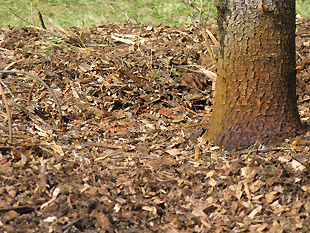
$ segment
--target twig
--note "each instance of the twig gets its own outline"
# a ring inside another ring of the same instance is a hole
[[[120,59],[116,58],[108,59],[110,58],[106,57],[106,61],[112,66],[117,69],[117,71],[125,75],[131,79],[133,80],[137,80],[137,77],[134,75],[129,71],[128,70]]]
[[[214,56],[213,55],[212,50],[210,45],[210,41],[206,34],[207,33],[203,31],[202,34],[205,39],[205,43],[207,47],[207,49],[212,61],[223,78],[227,77],[226,76],[226,73],[222,67],[218,64]]]
[[[70,39],[70,38],[74,40],[74,41],[78,43],[83,47],[85,48],[86,47],[81,37],[82,36],[80,36],[76,34],[72,31],[70,29],[66,30],[63,28],[56,22],[50,18],[48,19],[54,29],[58,32],[62,34],[68,38]]]
[[[22,59],[12,62],[4,68],[4,70],[8,70],[14,65],[19,62],[24,60],[26,58],[22,58]]]
[[[219,43],[215,37],[211,32],[209,29],[205,29],[207,33],[211,39],[215,46],[220,46]]]
[[[190,5],[189,0],[186,1],[184,0],[181,1],[185,4],[189,11],[189,13],[193,23],[196,25],[196,22],[195,17],[192,13],[191,8],[191,3]]]
[[[26,20],[22,18],[18,15],[10,8],[10,9],[12,12],[14,16],[15,16],[27,24],[31,25],[31,23]]]
[[[199,13],[199,19],[201,23],[202,21],[202,16],[204,12],[203,8],[204,4],[204,0],[201,0],[201,3]]]
[[[211,4],[211,0],[210,0],[208,6],[208,12],[207,16],[206,21],[208,21],[210,14]]]
[[[186,0],[188,1],[182,0],[182,1],[186,6],[188,9],[190,13],[191,18],[193,23],[196,25],[196,21],[195,17],[192,12],[192,8],[196,10],[199,14],[199,21],[200,23],[204,23],[208,21],[209,17],[215,20],[217,18],[211,15],[210,16],[211,1],[213,0],[209,0],[208,8],[208,12],[207,13],[204,9],[203,11],[204,1],[205,0],[201,0],[200,5],[200,7],[199,8],[195,2],[196,1],[190,0],[190,3],[189,0]],[[203,15],[207,16],[206,17],[206,19],[203,19]]]
[[[64,226],[63,227],[64,232],[65,231],[72,226],[84,218],[82,217],[78,217],[80,218],[77,218],[73,220]]]
[[[180,69],[194,73],[201,74],[201,75],[205,75],[205,73],[204,72],[191,69],[180,66],[173,66],[174,68],[179,69]]]
[[[21,214],[29,213],[34,211],[38,209],[40,207],[38,206],[19,206],[15,207],[3,208],[0,209],[0,213],[8,212],[13,210]]]
[[[62,122],[62,114],[61,107],[58,100],[56,96],[52,90],[41,78],[36,75],[26,72],[22,71],[10,70],[0,70],[0,73],[11,73],[27,75],[36,80],[37,81],[38,81],[44,85],[51,94],[54,99],[59,111],[59,115],[60,125]]]
[[[291,157],[299,163],[303,165],[305,168],[309,169],[310,167],[310,165],[307,165],[302,162],[294,156],[292,154]],[[295,151],[295,153],[296,153],[296,152]]]
[[[40,183],[39,188],[40,186],[40,190],[42,193],[44,189],[45,191],[47,184],[47,180],[46,175],[47,167],[46,163],[42,158],[41,163],[40,178]]]
[[[9,141],[12,145],[13,140],[12,139],[12,121],[9,107],[7,101],[4,91],[2,87],[2,85],[0,85],[0,89],[3,100],[5,105],[7,116],[9,128]]]
[[[235,155],[250,154],[254,152],[254,153],[257,152],[263,152],[278,151],[282,150],[284,148],[272,148],[268,147],[266,148],[256,149],[248,150],[236,151],[231,153],[231,155]]]
[[[32,94],[33,92],[34,87],[36,86],[36,82],[35,81],[31,88],[28,94],[27,103],[30,103]]]
[[[37,8],[38,11],[40,22],[43,29],[47,29],[44,23],[44,21],[41,13]]]
[[[183,128],[188,128],[195,127],[203,125],[206,125],[210,123],[208,122],[199,122],[201,123],[196,123],[183,126]]]

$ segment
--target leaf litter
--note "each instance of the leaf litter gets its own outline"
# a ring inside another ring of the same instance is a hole
[[[202,35],[197,28],[189,26],[178,27],[125,24],[105,25],[95,28],[65,30],[52,21],[53,28],[44,30],[33,27],[17,29],[4,27],[0,32],[0,69],[18,70],[39,76],[53,91],[61,106],[62,122],[54,99],[46,88],[25,75],[15,74],[2,74],[1,80],[12,116],[13,143],[9,143],[7,114],[1,98],[0,147],[0,230],[8,232],[232,232],[309,232],[310,208],[309,156],[310,140],[307,134],[284,142],[269,149],[258,144],[246,151],[228,153],[213,145],[203,144],[201,137],[208,123],[213,102],[215,71]],[[310,20],[299,18],[297,22],[297,86],[299,109],[303,122],[308,123],[310,114],[309,67]],[[216,25],[209,24],[209,34],[217,35]],[[211,45],[216,53],[216,45]]]

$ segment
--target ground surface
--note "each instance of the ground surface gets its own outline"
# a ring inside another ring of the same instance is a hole
[[[310,182],[309,141],[306,134],[297,139],[291,139],[268,150],[251,153],[227,153],[211,145],[201,145],[201,138],[209,118],[213,99],[212,74],[206,72],[213,67],[199,31],[193,27],[172,27],[125,24],[116,24],[89,29],[64,31],[56,27],[49,30],[30,28],[17,29],[9,28],[0,30],[0,69],[27,71],[40,76],[54,92],[61,106],[63,123],[61,125],[59,111],[49,91],[39,81],[34,87],[34,81],[25,75],[3,74],[2,80],[13,120],[13,143],[9,144],[7,117],[3,99],[1,99],[0,128],[0,232],[235,232],[310,232]],[[309,120],[310,86],[309,50],[310,46],[310,20],[298,19],[296,44],[297,55],[298,98],[301,117],[306,124]],[[210,31],[216,36],[216,27],[209,25]]]

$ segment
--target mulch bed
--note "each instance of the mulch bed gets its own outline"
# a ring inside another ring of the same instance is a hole
[[[214,67],[199,29],[191,26],[176,27],[127,24],[104,25],[96,28],[62,30],[54,24],[54,28],[48,30],[32,27],[18,29],[6,28],[0,29],[0,70],[11,69],[29,72],[39,76],[54,92],[61,106],[62,120],[55,102],[48,90],[38,82],[24,75],[2,74],[1,79],[12,115],[13,127],[13,143],[8,143],[8,121],[3,99],[1,99],[0,119],[0,231],[5,232],[235,232],[310,232],[310,164],[309,159],[310,141],[307,134],[266,149],[257,144],[250,150],[242,152],[226,152],[215,146],[203,143],[201,137],[208,123],[213,102],[214,77],[211,71]],[[298,102],[302,121],[308,123],[310,115],[310,54],[310,20],[298,18],[296,43],[297,57]],[[218,28],[211,23],[208,28],[216,37]]]

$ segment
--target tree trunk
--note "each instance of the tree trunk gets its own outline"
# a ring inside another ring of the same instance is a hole
[[[302,127],[297,107],[296,89],[295,60],[295,0],[223,0],[218,7],[218,17],[220,49],[219,56],[219,64],[224,69],[225,73],[219,75],[216,84],[213,111],[210,126],[205,135],[207,140],[229,149],[247,147],[257,142],[264,143],[274,142],[295,135]]]

